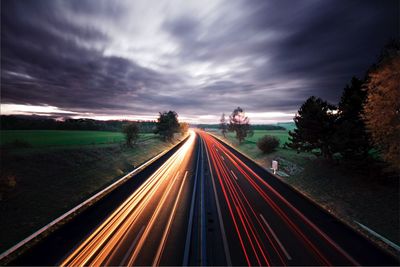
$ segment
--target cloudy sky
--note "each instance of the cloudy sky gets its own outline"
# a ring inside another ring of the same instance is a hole
[[[221,112],[229,113],[237,106],[244,108],[253,122],[262,123],[291,120],[299,105],[310,95],[320,96],[336,104],[343,88],[353,75],[363,76],[366,70],[376,59],[381,49],[390,39],[399,37],[398,1],[350,1],[346,0],[262,1],[211,0],[205,1],[166,1],[154,0],[113,1],[91,0],[62,1],[52,0],[45,1],[1,0],[1,114],[46,114],[74,117],[152,119],[161,111],[176,110],[182,119],[191,122],[217,122]]]

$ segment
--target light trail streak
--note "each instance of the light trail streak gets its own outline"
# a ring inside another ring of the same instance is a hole
[[[338,253],[348,260],[350,264],[360,265],[331,239],[273,188],[227,148],[225,146],[205,132],[199,132],[205,143],[218,180],[233,223],[248,265],[255,265],[249,256],[253,254],[258,265],[270,265],[269,256],[263,244],[263,240],[257,231],[255,225],[259,226],[270,244],[277,254],[281,262],[279,265],[284,265],[286,264],[282,257],[282,253],[287,257],[287,252],[274,236],[270,229],[266,229],[264,223],[260,220],[239,184],[232,169],[228,169],[227,162],[231,162],[239,172],[245,179],[286,224],[290,227],[289,228],[298,238],[313,254],[318,262],[323,265],[331,265],[331,263],[318,248],[298,226],[267,193],[274,195],[287,207],[291,210],[311,229],[317,234]],[[250,245],[250,249],[246,245],[247,241]]]
[[[166,241],[171,228],[172,222],[175,216],[176,211],[178,203],[180,199],[183,187],[185,183],[188,172],[186,170],[183,180],[179,189],[178,194],[173,207],[172,211],[168,220],[167,225],[165,229],[159,246],[154,260],[152,265],[154,266],[158,266],[160,264],[160,260],[165,247]]]
[[[124,243],[128,242],[131,237],[129,234],[134,228],[141,229],[142,225],[147,224],[143,232],[139,232],[139,239],[136,246],[130,249],[134,252],[126,258],[129,258],[128,265],[133,265],[137,256],[142,249],[146,238],[152,230],[161,210],[172,206],[172,214],[175,214],[178,198],[173,205],[167,205],[166,201],[174,185],[180,183],[178,195],[181,193],[186,177],[186,173],[183,180],[176,179],[185,159],[194,146],[195,138],[195,133],[190,130],[190,137],[185,143],[125,201],[87,238],[59,265],[64,266],[92,266],[109,265],[118,251],[122,249]],[[156,203],[156,209],[152,215],[149,222],[142,220],[145,218],[146,208],[152,203]],[[161,238],[163,239],[161,243],[165,243],[168,233]],[[168,221],[169,229],[172,219]],[[162,248],[160,254],[156,257],[161,258]]]

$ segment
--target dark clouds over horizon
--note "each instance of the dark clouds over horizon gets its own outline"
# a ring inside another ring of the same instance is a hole
[[[374,63],[382,48],[390,39],[398,38],[398,1],[101,1],[61,1],[51,0],[43,1],[1,0],[1,104],[48,105],[78,115],[130,115],[150,117],[164,110],[176,110],[184,119],[211,122],[223,112],[228,112],[238,105],[254,116],[254,121],[289,120],[283,114],[293,114],[308,96],[315,95],[336,103],[343,88],[353,75],[362,77],[369,66]]]

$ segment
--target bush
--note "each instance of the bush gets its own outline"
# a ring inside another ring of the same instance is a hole
[[[139,125],[136,123],[131,122],[133,123],[128,123],[124,125],[122,130],[125,135],[126,143],[128,147],[131,147],[135,144],[139,137]]]
[[[273,136],[265,135],[265,136],[259,139],[257,143],[257,147],[264,153],[270,153],[274,151],[279,145],[280,144],[279,139]]]

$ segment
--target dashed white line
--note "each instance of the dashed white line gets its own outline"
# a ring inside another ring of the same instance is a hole
[[[237,181],[238,179],[238,178],[232,170],[230,170],[233,176]]]
[[[277,237],[275,233],[267,222],[263,215],[261,213],[260,216],[262,220],[267,227],[278,244],[284,253],[288,260],[289,260],[293,259],[291,257],[280,241],[278,237]]]

